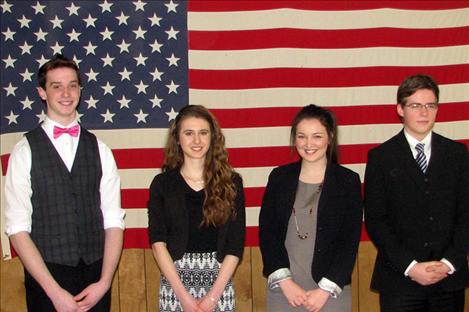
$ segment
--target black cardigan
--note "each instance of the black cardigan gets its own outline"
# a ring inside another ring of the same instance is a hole
[[[185,206],[184,191],[185,186],[182,182],[178,168],[157,175],[153,180],[150,187],[150,197],[147,204],[148,210],[149,236],[151,244],[161,241],[167,243],[167,248],[173,260],[181,259],[186,250],[189,232],[189,226],[188,213]],[[222,262],[226,254],[237,256],[241,259],[244,248],[245,234],[245,207],[243,186],[241,177],[237,174],[234,179],[236,190],[235,206],[237,214],[235,219],[230,218],[225,224],[219,227],[217,243],[217,261]]]
[[[324,277],[342,287],[350,283],[360,237],[362,220],[362,206],[360,178],[356,173],[342,166],[332,164],[327,167],[320,199],[318,206],[318,216],[315,248],[311,272],[313,280],[318,282]],[[289,220],[294,202],[301,168],[301,161],[276,168],[271,172],[264,195],[259,220],[259,229],[260,247],[264,265],[263,274],[267,277],[276,270],[290,267],[288,254],[284,244]]]

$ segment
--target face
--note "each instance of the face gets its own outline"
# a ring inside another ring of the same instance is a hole
[[[65,126],[71,123],[75,119],[76,113],[76,107],[78,106],[80,95],[80,88],[76,71],[70,68],[62,67],[63,68],[58,68],[48,71],[46,75],[46,84],[45,89],[37,87],[39,95],[47,104],[47,116],[53,120]]]
[[[304,119],[298,123],[295,140],[295,146],[300,157],[305,161],[313,163],[325,161],[327,163],[326,153],[329,141],[329,137],[326,129],[318,119]]]
[[[432,90],[426,89],[420,89],[407,98],[406,104],[403,108],[399,103],[397,106],[397,112],[403,121],[404,127],[411,136],[418,140],[422,140],[432,129],[434,125],[437,114],[438,108],[433,109],[422,107],[419,109],[412,109],[409,105],[416,103],[424,105],[438,102]]]
[[[211,138],[210,125],[205,119],[193,117],[189,117],[182,120],[180,127],[179,136],[179,144],[183,152],[184,156],[184,161],[191,159],[204,159],[210,147]]]

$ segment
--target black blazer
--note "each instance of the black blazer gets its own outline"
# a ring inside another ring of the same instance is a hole
[[[425,175],[419,168],[413,156],[403,131],[400,133],[381,145],[369,151],[365,177],[365,220],[368,232],[378,250],[371,286],[375,290],[388,293],[405,292],[423,292],[427,288],[404,276],[405,270],[414,259],[418,262],[446,259],[455,267],[456,272],[431,287],[452,290],[462,289],[469,284],[469,275],[466,255],[469,250],[469,164],[466,146],[433,133],[432,137],[431,156]]]
[[[362,214],[361,185],[359,175],[346,168],[333,163],[327,167],[322,191],[318,206],[318,215],[315,248],[311,272],[313,280],[318,282],[324,277],[342,287],[350,282],[361,232]],[[260,247],[264,265],[263,274],[267,277],[276,270],[290,267],[288,254],[284,244],[288,226],[289,219],[292,213],[301,167],[301,161],[276,168],[271,172],[264,195],[259,220],[259,229]]]
[[[186,249],[189,236],[189,222],[188,213],[185,206],[184,190],[185,186],[178,168],[157,175],[153,180],[150,187],[150,197],[147,204],[148,208],[149,236],[151,244],[159,241],[166,242],[168,250],[173,260],[181,259],[184,254]],[[233,255],[242,258],[244,248],[245,234],[245,207],[243,186],[241,177],[236,174],[234,180],[237,194],[235,200],[235,205],[237,214],[235,219],[230,218],[226,223],[219,228],[217,243],[217,261],[222,262],[226,254]]]

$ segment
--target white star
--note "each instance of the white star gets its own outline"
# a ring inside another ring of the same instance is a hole
[[[31,52],[30,51],[33,46],[28,44],[26,40],[22,46],[19,46],[22,51],[21,55],[27,54],[31,54]]]
[[[103,41],[107,39],[111,40],[112,42],[112,38],[111,37],[113,33],[113,31],[109,31],[108,28],[107,26],[105,29],[105,31],[99,33],[103,36]]]
[[[23,14],[21,19],[18,19],[18,21],[20,24],[20,28],[27,27],[25,28],[29,28],[29,23],[32,21],[29,19],[27,19]]]
[[[141,52],[138,57],[134,57],[134,59],[135,59],[137,63],[136,66],[141,65],[145,66],[145,61],[146,61],[148,57],[144,57]]]
[[[168,89],[168,94],[174,93],[177,94],[177,89],[180,85],[175,84],[172,79],[171,82],[168,86],[167,84],[166,86]]]
[[[42,5],[38,2],[40,1],[37,1],[35,6],[32,6],[32,7],[35,11],[35,15],[40,14],[38,13],[44,14],[44,11],[43,11],[46,6],[44,5]]]
[[[17,120],[15,119],[17,119],[19,115],[15,115],[12,110],[11,112],[10,110],[10,114],[9,116],[5,116],[5,118],[9,120],[8,122],[8,126],[9,125],[13,123],[16,123],[17,125]]]
[[[157,80],[162,81],[161,78],[161,77],[164,73],[165,72],[160,72],[159,73],[158,68],[155,67],[155,70],[152,72],[149,73],[153,76],[153,81]]]
[[[64,47],[65,46],[60,46],[58,42],[56,41],[55,45],[50,47],[53,51],[54,56],[56,54],[62,54],[62,50]]]
[[[124,94],[120,100],[116,100],[120,103],[120,107],[121,109],[125,107],[128,108],[129,108],[129,105],[128,105],[131,100],[125,98]]]
[[[150,100],[152,103],[152,108],[156,107],[157,106],[161,108],[161,107],[160,103],[164,100],[159,98],[158,98],[156,94],[155,94],[153,99],[150,99]]]
[[[36,116],[38,119],[38,121],[39,123],[44,121],[47,115],[45,114],[44,109],[43,111],[42,109],[40,114],[36,114]]]
[[[141,80],[139,85],[135,85],[136,88],[138,89],[137,94],[143,93],[146,94],[146,88],[149,86],[142,83],[144,82]]]
[[[148,18],[151,22],[151,27],[155,25],[160,26],[160,20],[163,19],[159,17],[155,14],[157,13],[154,13],[153,16]]]
[[[140,0],[137,0],[139,1],[133,3],[135,6],[135,11],[136,11],[140,10],[144,12],[144,6],[147,4],[145,3]]]
[[[104,119],[104,123],[109,121],[109,122],[113,123],[113,120],[112,120],[115,114],[110,112],[109,109],[107,109],[105,114],[101,114],[101,115]]]
[[[177,115],[177,112],[174,111],[173,107],[171,107],[171,111],[170,112],[166,112],[166,113],[168,116],[168,122],[175,119]]]
[[[100,101],[93,98],[94,97],[90,95],[89,99],[84,101],[89,105],[87,107],[88,109],[93,108],[97,109],[96,108],[96,103]]]
[[[139,26],[138,29],[133,31],[135,33],[136,37],[135,39],[141,38],[145,40],[145,36],[146,30],[142,30],[141,26]]]
[[[115,86],[110,85],[110,83],[108,82],[106,82],[106,85],[101,87],[104,91],[104,92],[103,96],[104,95],[108,94],[113,95],[113,92],[112,92],[115,87]]]
[[[146,117],[149,115],[145,113],[144,114],[141,108],[138,114],[134,114],[135,117],[137,117],[137,123],[141,122],[146,123]]]
[[[7,27],[7,31],[1,33],[5,36],[5,41],[8,41],[6,40],[11,39],[13,42],[14,40],[14,38],[13,38],[16,32],[11,31],[9,27]]]
[[[125,15],[124,14],[121,10],[121,15],[115,18],[119,21],[119,24],[117,25],[125,24],[123,25],[127,25],[127,19],[130,17]]]
[[[171,0],[170,3],[166,4],[164,4],[167,8],[167,13],[172,12],[170,11],[177,13],[176,7],[180,4],[177,4],[175,3]]]
[[[103,67],[105,67],[107,65],[111,67],[112,67],[112,63],[115,58],[110,57],[109,54],[110,53],[107,53],[105,58],[101,58],[101,60],[104,62]]]
[[[3,88],[7,93],[6,97],[7,96],[11,95],[16,96],[15,91],[17,88],[18,87],[14,87],[11,83],[11,81],[8,86],[9,87],[5,87]]]
[[[39,65],[37,66],[40,67],[48,61],[49,60],[45,58],[44,55],[43,56],[42,54],[40,59],[36,59],[36,63],[37,61]]]
[[[153,44],[149,44],[149,45],[152,49],[152,53],[156,51],[160,53],[161,53],[161,52],[160,48],[164,45],[159,43],[158,42],[155,38],[155,40]]]
[[[23,77],[23,82],[27,81],[31,81],[32,82],[31,76],[32,78],[33,74],[32,72],[31,72],[26,68],[24,72],[19,74]]]
[[[27,109],[32,110],[32,109],[31,105],[35,102],[33,101],[31,101],[27,95],[26,97],[23,101],[19,101],[23,104],[23,110]]]
[[[168,40],[173,39],[177,40],[177,33],[178,35],[179,31],[175,30],[172,25],[171,28],[171,29],[164,32],[166,32],[168,36]]]
[[[40,29],[39,27],[39,31],[34,33],[36,35],[37,39],[36,41],[44,40],[42,41],[46,42],[46,39],[45,38],[48,33],[47,32],[43,32],[41,27]]]
[[[82,34],[77,32],[76,33],[75,29],[72,28],[72,32],[66,34],[70,37],[69,42],[75,41],[79,42],[79,36]]]
[[[56,15],[54,19],[49,21],[53,24],[53,29],[57,28],[61,29],[62,27],[63,20],[59,19],[57,15]]]
[[[101,13],[107,12],[105,11],[111,12],[111,8],[113,4],[112,3],[108,3],[107,0],[103,0],[105,1],[101,4],[98,5],[102,7],[102,11]]]
[[[123,68],[125,69],[121,72],[118,73],[121,75],[121,81],[126,80],[130,80],[128,81],[132,80],[130,78],[130,74],[131,76],[132,72],[127,71],[126,67]]]
[[[73,58],[72,59],[77,65],[77,66],[81,63],[81,59],[78,59],[76,55],[74,54]]]
[[[92,68],[89,69],[91,70],[87,73],[84,74],[88,76],[88,82],[92,81],[93,80],[97,82],[97,78],[96,80],[97,75],[99,75],[99,72],[94,72]]]
[[[95,23],[97,19],[98,18],[93,18],[90,13],[87,18],[82,20],[86,23],[86,28],[91,27],[96,27],[95,24]]]
[[[2,13],[6,13],[7,12],[12,13],[11,9],[12,5],[7,3],[5,0],[2,5],[1,3],[0,6],[2,9]]]
[[[166,58],[169,62],[168,68],[169,67],[173,65],[177,67],[178,66],[177,62],[181,59],[176,57],[175,57],[174,53],[173,53],[170,58]]]
[[[5,62],[5,68],[11,67],[14,68],[14,64],[16,61],[17,60],[10,57],[12,56],[8,55],[7,59],[3,59],[3,62]]]
[[[91,54],[95,55],[95,48],[96,50],[97,46],[92,45],[90,41],[89,41],[88,45],[83,48],[86,49],[86,55]]]
[[[129,49],[128,49],[130,45],[131,44],[126,43],[123,39],[121,44],[117,44],[117,45],[120,49],[120,50],[121,55],[124,51],[125,52],[129,53]]]
[[[69,11],[69,16],[74,15],[79,16],[78,11],[80,8],[79,6],[75,6],[73,2],[72,2],[70,6],[65,8]]]

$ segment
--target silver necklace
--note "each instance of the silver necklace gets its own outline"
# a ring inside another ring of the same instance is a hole
[[[181,175],[182,173],[183,178],[197,184],[204,184],[204,180],[202,179],[195,179],[188,176],[181,170]]]
[[[293,206],[292,210],[294,217],[296,228],[296,233],[299,239],[304,240],[308,238],[309,234],[308,232],[305,232],[305,234],[301,234],[298,223],[294,206]],[[315,197],[319,195],[322,189],[323,183],[322,181],[318,186],[317,190],[314,193],[311,201],[313,201]],[[311,217],[313,209],[312,204],[309,210],[309,214]]]

